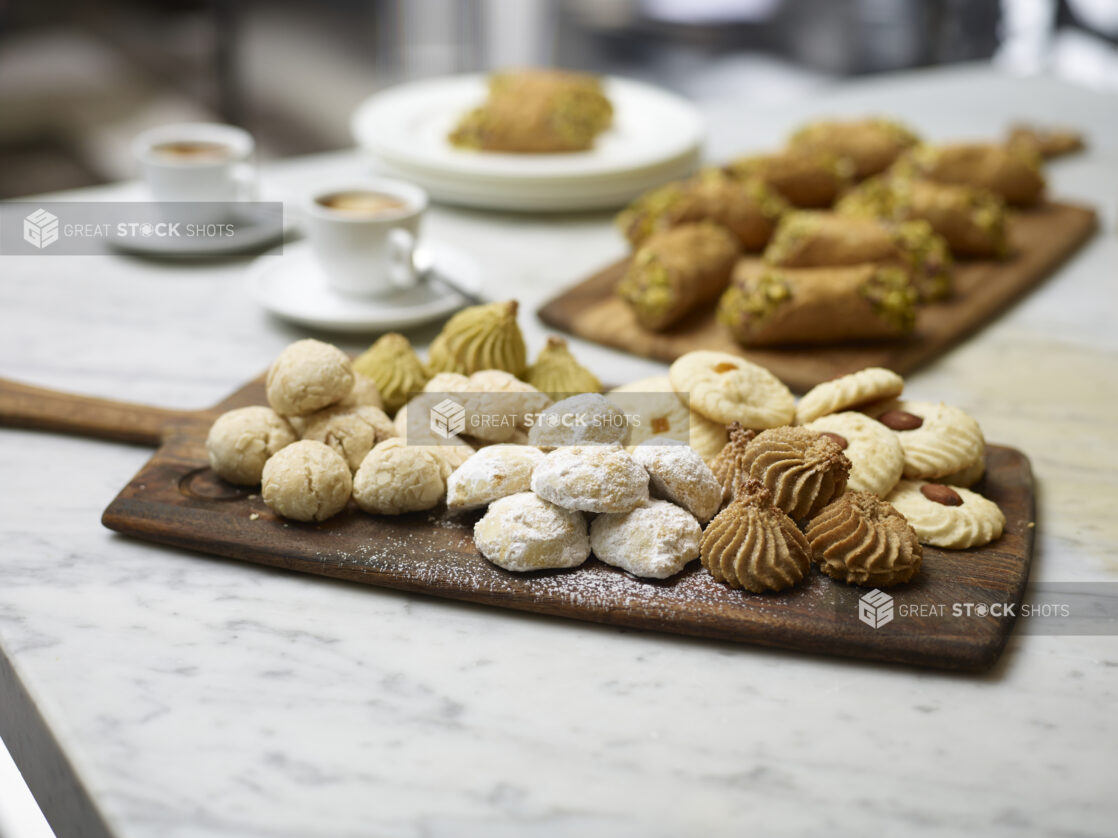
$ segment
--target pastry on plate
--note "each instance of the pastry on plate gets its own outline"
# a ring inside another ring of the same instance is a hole
[[[851,161],[855,178],[860,179],[883,172],[890,167],[902,152],[918,142],[917,136],[909,129],[897,122],[881,118],[864,118],[851,120],[823,120],[811,123],[798,130],[789,140],[790,147],[794,149],[824,151]]]

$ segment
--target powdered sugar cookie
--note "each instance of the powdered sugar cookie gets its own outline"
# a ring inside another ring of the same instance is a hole
[[[609,391],[607,398],[629,417],[636,417],[629,422],[627,445],[635,446],[652,437],[669,437],[687,443],[689,438],[690,410],[676,395],[667,375],[641,379]]]
[[[590,542],[593,553],[602,561],[641,577],[664,579],[678,573],[691,561],[699,556],[702,530],[698,522],[689,512],[665,500],[651,500],[626,513],[597,515],[590,526]]]
[[[534,469],[531,481],[531,489],[543,498],[564,508],[592,512],[627,512],[648,499],[649,473],[626,451],[618,445],[584,445],[558,448],[547,455]]]
[[[474,525],[474,542],[486,559],[507,570],[519,572],[574,567],[583,563],[591,552],[586,521],[581,513],[558,507],[530,492],[523,492],[498,499],[492,503],[484,516]]]
[[[901,478],[904,468],[904,453],[897,434],[861,412],[848,411],[825,415],[805,425],[808,429],[829,435],[843,447],[843,452],[850,461],[851,467],[846,490],[868,492],[884,498]]]
[[[529,431],[529,440],[532,445],[547,448],[592,444],[611,444],[623,442],[628,432],[628,425],[624,413],[603,395],[586,393],[561,400],[533,418]]]
[[[447,482],[447,509],[463,509],[478,508],[507,495],[529,491],[532,471],[545,455],[538,449],[530,446],[500,444],[484,448],[476,452],[452,473]]]
[[[903,400],[895,400],[871,406],[865,411],[896,433],[904,451],[905,458],[904,477],[916,479],[934,479],[960,471],[974,464],[984,453],[984,439],[977,421],[958,408],[939,403]]]
[[[376,445],[365,458],[353,479],[353,497],[363,510],[372,514],[394,515],[430,509],[437,505],[445,491],[446,485],[438,461],[425,447],[410,446],[397,436]]]
[[[768,370],[732,354],[713,351],[697,351],[684,354],[670,366],[669,375],[673,388],[680,394],[688,394],[690,407],[708,418],[726,424],[736,421],[749,428],[759,429],[776,427],[792,423],[795,412],[794,398],[786,386]]]
[[[632,457],[647,470],[650,476],[649,488],[651,494],[684,508],[703,525],[718,512],[722,502],[722,486],[709,467],[698,453],[687,444],[668,437],[654,437],[631,449]]]
[[[1001,536],[1005,523],[1004,515],[998,506],[988,499],[965,488],[948,486],[916,480],[902,480],[886,499],[903,514],[915,531],[921,543],[944,548],[963,549],[984,545]]]
[[[822,416],[849,410],[864,405],[900,396],[904,385],[903,379],[893,371],[878,367],[870,367],[817,385],[806,393],[797,405],[795,418],[797,424],[807,424]]]

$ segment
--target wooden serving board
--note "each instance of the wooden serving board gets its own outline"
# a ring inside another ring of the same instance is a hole
[[[760,596],[732,590],[716,582],[695,561],[680,575],[662,582],[641,581],[592,557],[584,566],[569,571],[513,574],[488,563],[473,546],[472,527],[479,514],[451,515],[443,510],[394,518],[369,516],[352,507],[324,524],[301,524],[276,518],[253,490],[224,483],[207,466],[204,442],[210,422],[226,409],[265,402],[262,380],[254,380],[210,411],[178,412],[61,394],[0,380],[0,424],[62,431],[159,446],[153,457],[110,504],[101,518],[105,526],[129,535],[252,563],[482,604],[615,625],[802,651],[961,670],[981,670],[994,664],[1009,637],[1012,617],[951,615],[953,604],[989,605],[1021,602],[1033,550],[1034,492],[1029,462],[1021,452],[1000,446],[988,447],[987,476],[978,488],[1004,510],[1008,523],[1003,538],[984,548],[961,552],[925,548],[923,568],[915,581],[888,591],[894,599],[894,621],[874,629],[859,620],[859,598],[867,591],[833,582],[814,570],[806,583],[786,593]],[[944,608],[944,616],[930,614],[929,607]],[[921,608],[922,617],[906,613]]]
[[[1011,257],[1005,261],[967,261],[956,264],[954,296],[949,300],[920,307],[914,334],[896,341],[743,349],[716,320],[713,306],[697,311],[666,332],[656,333],[640,327],[629,307],[613,293],[628,263],[627,258],[607,267],[548,302],[537,313],[546,324],[586,339],[669,363],[688,351],[703,349],[734,352],[769,369],[793,389],[803,393],[820,382],[870,366],[882,366],[904,374],[936,358],[1007,308],[1012,302],[1046,278],[1094,234],[1098,221],[1093,209],[1062,203],[1047,203],[1026,212],[1015,213],[1010,221]]]

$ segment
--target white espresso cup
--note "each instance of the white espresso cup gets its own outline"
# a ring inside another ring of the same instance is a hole
[[[360,181],[314,189],[301,203],[305,232],[330,288],[339,293],[354,296],[383,296],[415,285],[419,279],[415,264],[415,252],[420,223],[428,202],[427,194],[416,186],[397,180],[378,179]]]
[[[253,162],[254,142],[250,134],[233,126],[211,123],[179,123],[164,125],[144,131],[133,140],[132,147],[153,201],[172,203],[210,203],[213,207],[175,208],[183,217],[199,221],[222,221],[228,214],[228,203],[256,200],[257,178]]]

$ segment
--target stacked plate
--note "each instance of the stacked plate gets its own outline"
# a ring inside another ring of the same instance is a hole
[[[691,173],[698,165],[704,133],[703,119],[690,103],[670,93],[633,81],[611,77],[604,80],[604,90],[614,106],[614,122],[589,151],[559,154],[506,154],[457,149],[446,138],[461,116],[486,98],[486,76],[476,75],[431,79],[398,86],[375,95],[356,108],[351,125],[358,144],[376,156],[385,172],[424,187],[435,199],[448,203],[493,209],[544,211],[566,211],[616,208],[650,188]]]

